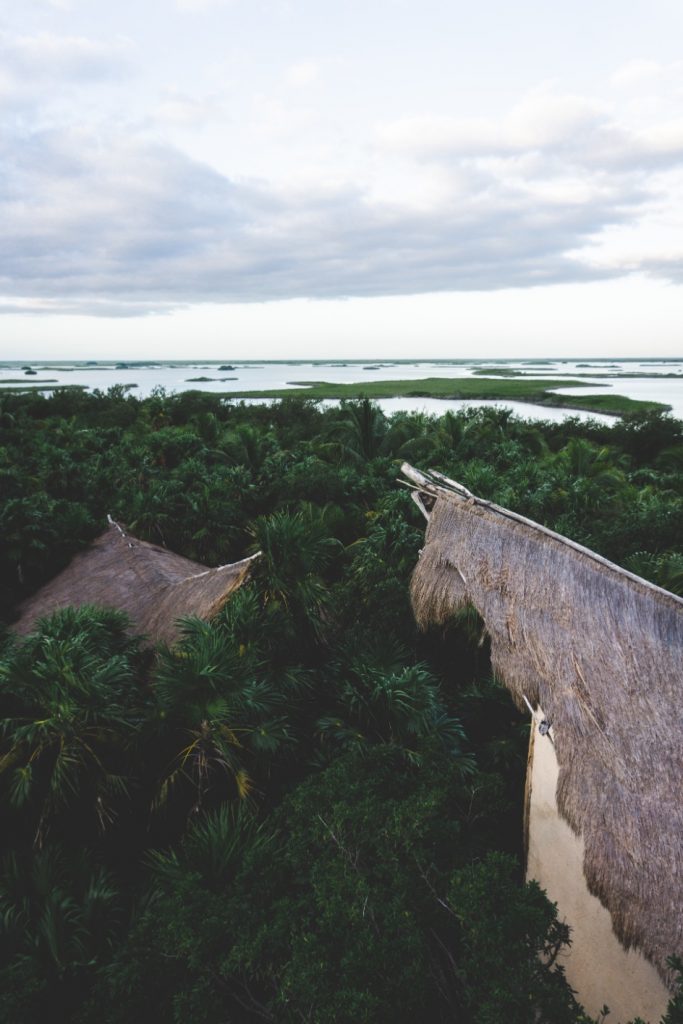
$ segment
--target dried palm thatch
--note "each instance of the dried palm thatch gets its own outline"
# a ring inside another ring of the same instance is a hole
[[[559,769],[557,800],[560,813],[585,842],[584,872],[589,889],[610,912],[615,933],[624,946],[641,949],[668,983],[666,958],[673,953],[683,956],[683,728],[680,711],[683,680],[683,600],[629,573],[579,545],[499,506],[476,498],[459,485],[432,471],[428,476],[405,464],[401,470],[415,488],[413,496],[429,520],[425,544],[411,582],[412,603],[419,625],[444,624],[459,608],[471,603],[481,615],[490,636],[493,667],[521,709],[526,698],[541,709],[552,724]]]
[[[75,556],[68,567],[20,606],[20,618],[11,627],[21,635],[30,632],[38,619],[69,605],[95,604],[122,610],[128,614],[134,631],[145,635],[152,641],[171,642],[177,635],[176,620],[189,614],[209,620],[221,609],[230,596],[246,580],[255,556],[236,563],[210,569],[158,546],[130,536],[110,517],[108,528],[87,549]]]

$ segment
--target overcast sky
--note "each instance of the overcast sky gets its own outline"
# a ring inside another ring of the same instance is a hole
[[[683,6],[679,0],[578,0],[554,5],[544,0],[343,0],[0,0],[0,358],[225,358],[586,355],[683,355]]]

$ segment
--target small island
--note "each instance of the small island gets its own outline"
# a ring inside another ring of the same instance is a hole
[[[204,376],[197,376],[199,377],[187,378],[185,382],[215,382],[236,380],[240,379],[237,377],[227,377],[215,378]]]

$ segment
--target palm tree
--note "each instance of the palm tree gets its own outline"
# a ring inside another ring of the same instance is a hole
[[[423,413],[395,412],[390,419],[388,429],[381,445],[382,453],[391,454],[393,457],[412,460],[418,463],[433,465],[435,461],[434,457],[435,425],[437,418]]]
[[[176,517],[174,513],[175,495],[170,481],[153,479],[146,490],[135,490],[128,508],[128,520],[131,530],[142,538],[166,545],[166,534],[176,521]]]
[[[325,520],[325,511],[303,502],[298,511],[281,510],[258,519],[249,530],[254,539],[252,550],[261,552],[262,556],[256,566],[255,578],[266,604],[275,603],[286,611],[293,625],[304,631],[313,630],[317,635],[322,632],[329,610],[329,593],[321,575],[341,546],[339,541],[329,535]]]
[[[564,448],[555,456],[554,465],[561,475],[560,490],[566,493],[572,508],[581,513],[591,512],[600,506],[614,501],[625,488],[627,484],[624,470],[628,459],[623,455],[617,455],[609,448],[605,446],[599,448],[583,438],[572,437]]]
[[[103,829],[113,820],[115,799],[128,793],[130,781],[125,772],[125,752],[142,719],[142,702],[137,671],[138,643],[126,635],[127,618],[123,613],[85,606],[78,609],[64,609],[38,622],[35,634],[10,647],[0,663],[0,692],[10,709],[10,716],[3,722],[0,772],[13,806],[33,812],[35,842],[41,845],[47,827],[63,809],[85,801]]]
[[[0,944],[3,966],[0,978],[8,1005],[3,1005],[3,1019],[9,1020],[14,998],[22,1020],[29,1019],[71,1020],[73,1004],[81,1001],[85,974],[109,959],[124,915],[120,893],[110,874],[103,867],[93,865],[83,852],[65,852],[58,843],[26,855],[9,854],[0,866]]]
[[[55,512],[55,501],[45,493],[40,493],[29,498],[13,498],[4,502],[0,512],[0,528],[6,558],[15,569],[18,582],[22,584],[43,566],[52,541],[56,539]]]
[[[273,436],[250,424],[243,423],[238,425],[222,436],[220,446],[235,464],[243,465],[253,472],[258,472],[261,468],[265,459],[276,447]]]
[[[683,596],[683,554],[676,552],[667,552],[656,554],[645,551],[638,551],[624,559],[623,564],[626,569],[676,594]]]
[[[174,647],[161,647],[153,680],[157,729],[163,745],[170,753],[160,779],[155,805],[159,809],[178,791],[184,791],[191,813],[199,811],[210,793],[217,798],[247,798],[253,789],[252,767],[263,757],[271,757],[290,741],[290,733],[286,713],[286,689],[278,687],[268,673],[257,647],[242,642],[225,620],[212,624],[199,619],[189,618],[183,621],[180,640]],[[230,604],[239,603],[239,593]]]
[[[382,450],[382,445],[387,432],[387,420],[379,406],[366,397],[358,400],[341,402],[341,415],[336,424],[333,433],[342,441],[344,451],[363,461],[368,461],[378,456]]]
[[[224,892],[226,886],[234,877],[241,865],[246,851],[264,847],[273,841],[273,836],[264,829],[248,806],[242,804],[223,804],[215,810],[206,813],[192,823],[178,846],[166,851],[152,851],[149,855],[148,862],[157,880],[170,885],[171,889],[177,888],[178,883],[189,878],[200,880],[200,884],[216,892]]]
[[[325,716],[318,721],[318,731],[323,741],[344,748],[364,748],[372,744],[383,743],[398,747],[409,762],[420,764],[426,751],[435,745],[451,754],[465,775],[473,769],[473,760],[463,749],[465,736],[460,722],[448,714],[440,695],[437,681],[424,664],[404,665],[401,652],[390,647],[383,650],[380,642],[373,648],[352,652],[348,661],[343,657],[336,667],[337,682],[336,697],[337,713]]]
[[[10,410],[11,406],[3,395],[0,399],[0,429],[5,427],[9,428],[13,427],[16,421],[16,417]]]

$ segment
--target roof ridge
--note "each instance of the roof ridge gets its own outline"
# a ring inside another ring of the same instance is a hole
[[[422,490],[435,497],[443,494],[460,501],[486,508],[492,512],[531,528],[571,548],[607,569],[683,606],[683,598],[645,579],[613,562],[589,548],[520,514],[474,495],[463,485],[454,481],[435,470],[430,469],[425,473],[404,462],[401,466],[401,472],[410,482],[398,480],[403,484],[418,492]],[[420,501],[419,507],[428,520],[430,514]]]

